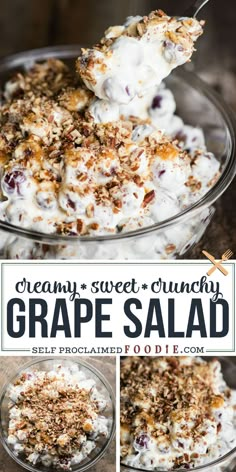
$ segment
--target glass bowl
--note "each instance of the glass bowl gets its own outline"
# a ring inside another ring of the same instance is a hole
[[[86,377],[96,381],[96,387],[106,400],[107,406],[102,414],[108,419],[108,424],[109,432],[108,437],[100,437],[96,442],[96,446],[89,455],[88,457],[78,464],[72,466],[70,470],[73,472],[82,472],[90,468],[94,467],[97,462],[103,457],[109,446],[114,436],[115,430],[115,401],[112,389],[111,387],[103,375],[95,368],[89,364],[79,359],[77,360],[71,360],[59,357],[49,358],[50,359],[34,360],[29,362],[21,367],[8,381],[2,390],[0,404],[0,439],[5,449],[14,461],[26,469],[32,472],[45,472],[60,471],[63,470],[50,467],[52,466],[47,467],[40,464],[33,465],[29,463],[20,455],[16,455],[12,447],[7,442],[9,418],[8,409],[8,404],[9,400],[8,389],[10,384],[14,383],[21,374],[33,370],[31,369],[49,371],[58,363],[64,367],[69,366],[73,364],[77,364],[82,372],[86,373]]]
[[[195,467],[189,470],[200,472],[236,472],[236,447],[227,453],[220,457],[220,458],[202,466]],[[217,358],[221,364],[222,371],[223,377],[227,384],[230,388],[236,390],[236,358],[224,357],[204,357],[203,355],[203,359],[207,361]],[[120,468],[120,472],[154,472],[154,470],[142,468],[142,469],[129,466],[121,463]],[[157,472],[186,472],[186,468],[169,470],[159,468]]]
[[[177,215],[157,224],[127,233],[106,236],[92,237],[80,237],[43,234],[11,225],[0,220],[0,257],[6,259],[53,259],[128,260],[181,258],[198,242],[205,231],[214,213],[213,204],[222,194],[230,184],[236,172],[235,151],[235,128],[234,117],[231,111],[215,93],[200,79],[192,73],[180,68],[169,77],[166,82],[168,87],[173,91],[177,104],[177,113],[188,124],[201,127],[204,132],[208,150],[214,153],[216,157],[221,163],[222,172],[221,176],[213,188],[198,201]],[[51,57],[58,58],[66,62],[69,66],[74,67],[74,62],[80,51],[80,47],[76,45],[34,50],[14,55],[0,61],[0,86],[17,70],[28,68],[36,61],[42,61]]]

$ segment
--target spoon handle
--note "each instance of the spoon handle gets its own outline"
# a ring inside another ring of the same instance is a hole
[[[208,3],[209,0],[195,0],[193,4],[185,11],[184,16],[188,17],[192,17],[195,18],[203,7],[204,7],[206,3]]]

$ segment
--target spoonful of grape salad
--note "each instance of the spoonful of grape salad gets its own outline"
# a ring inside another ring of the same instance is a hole
[[[181,17],[170,17],[161,10],[157,10],[144,17],[139,16],[129,17],[123,25],[108,28],[100,42],[90,49],[82,49],[81,55],[77,61],[77,70],[86,86],[93,91],[96,97],[117,104],[127,104],[135,98],[145,94],[151,88],[160,84],[171,72],[176,67],[190,61],[196,40],[203,32],[204,21],[199,21],[195,18]]]

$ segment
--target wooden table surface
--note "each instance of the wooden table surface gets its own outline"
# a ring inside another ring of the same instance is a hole
[[[116,370],[116,361],[114,356],[98,357],[88,357],[82,358],[99,370],[106,378],[112,387],[115,394],[116,388],[115,372]],[[2,357],[0,365],[0,387],[2,387],[20,367],[22,365],[31,360],[35,360],[35,357]],[[116,468],[115,463],[116,452],[115,439],[113,441],[105,455],[93,468],[93,472],[115,472]],[[6,452],[0,444],[0,472],[23,472],[25,469],[15,463]],[[73,360],[73,356],[69,359]]]
[[[76,43],[85,44],[91,44],[99,38],[107,26],[113,24],[119,24],[128,15],[148,13],[151,9],[162,8],[170,14],[182,14],[186,6],[190,4],[192,0],[118,0],[27,0],[1,0],[0,31],[1,31],[0,56],[23,50],[51,45]],[[224,2],[220,0],[211,0],[202,13],[201,17],[207,20],[204,36],[198,42],[198,52],[194,55],[193,66],[196,71],[220,93],[236,112],[236,56],[235,52],[236,36],[236,15],[235,0],[228,0]],[[192,258],[202,258],[201,251],[205,247],[217,257],[226,249],[231,248],[236,255],[236,213],[234,209],[236,205],[236,180],[230,187],[216,205],[216,212],[213,220],[205,236],[194,250],[187,257]]]

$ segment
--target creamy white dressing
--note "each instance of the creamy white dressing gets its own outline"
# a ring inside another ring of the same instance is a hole
[[[107,46],[104,50],[92,49],[82,50],[82,58],[78,60],[79,71],[86,86],[93,91],[96,97],[120,104],[127,104],[135,97],[143,94],[151,88],[161,84],[164,78],[168,76],[173,69],[189,60],[192,54],[194,42],[202,32],[201,24],[196,20],[191,20],[184,23],[184,33],[178,33],[183,25],[182,21],[160,14],[146,20],[141,17],[130,18],[123,26],[111,28],[105,33],[105,39],[113,39],[112,44]],[[133,33],[136,24],[143,30],[141,37]],[[90,75],[86,74],[86,66],[89,71]]]

